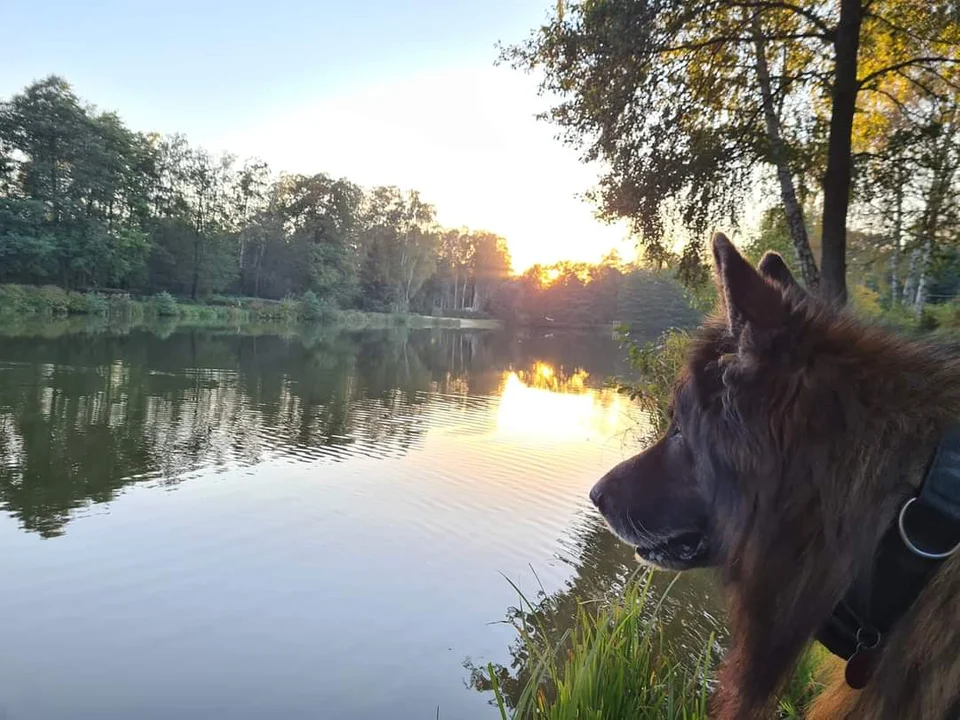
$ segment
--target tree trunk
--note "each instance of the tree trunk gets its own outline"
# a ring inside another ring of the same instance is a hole
[[[832,105],[827,154],[827,164],[823,186],[824,197],[822,223],[821,294],[825,299],[838,305],[845,304],[847,299],[846,276],[846,223],[849,205],[852,174],[852,133],[855,109],[859,85],[857,81],[859,40],[863,11],[860,0],[841,0],[839,24],[836,29],[834,42],[836,62],[832,94]]]
[[[913,305],[916,296],[917,276],[918,267],[920,256],[920,248],[915,248],[911,253],[908,268],[907,275],[905,279],[903,291],[903,305]]]
[[[929,192],[922,225],[924,236],[924,243],[915,303],[915,314],[918,319],[922,317],[929,287],[929,274],[934,243],[939,229],[944,202],[950,190],[954,169],[947,156],[954,134],[948,131],[943,139],[943,145],[938,148],[938,158]]]
[[[775,106],[759,13],[753,17],[753,31],[755,55],[755,64],[762,100],[765,122],[773,160],[776,167],[778,180],[787,223],[794,249],[796,259],[807,287],[814,290],[818,289],[820,277],[810,245],[802,207],[799,202],[791,172],[788,163],[788,154],[780,132],[780,120]]]
[[[900,254],[899,247],[895,247],[894,251],[890,259],[890,275],[891,293],[890,298],[891,308],[895,307],[899,301],[898,289],[899,281],[898,272],[899,256]]]
[[[59,180],[57,150],[57,144],[55,136],[51,141],[51,146],[50,150],[51,154],[51,196],[52,216],[54,224],[58,224],[60,220],[59,197]]]
[[[917,283],[916,298],[914,308],[915,315],[918,320],[922,317],[926,302],[929,285],[929,272],[932,255],[933,239],[933,232],[927,232],[925,237],[922,256],[919,268],[919,278]]]
[[[191,298],[196,301],[197,297],[199,281],[200,257],[200,235],[198,232],[195,237],[194,248],[193,268],[191,294]]]
[[[893,250],[890,261],[891,295],[891,307],[895,307],[899,300],[899,266],[901,251],[901,242],[903,222],[903,179],[902,167],[897,171],[897,181],[895,189],[895,199],[896,205],[895,210],[893,236]]]

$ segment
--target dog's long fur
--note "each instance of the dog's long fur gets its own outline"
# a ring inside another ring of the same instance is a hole
[[[848,316],[828,309],[794,285],[767,278],[764,287],[730,274],[731,258],[718,258],[729,316],[709,322],[690,354],[686,387],[697,403],[685,434],[715,470],[730,476],[715,485],[734,642],[723,668],[716,708],[718,718],[768,717],[773,698],[808,642],[853,581],[869,572],[877,547],[903,501],[918,487],[942,427],[960,417],[960,362],[954,355],[862,326]],[[873,680],[861,693],[830,691],[814,714],[820,718],[945,720],[960,696],[960,557],[947,562],[888,639]],[[751,316],[770,312],[771,302],[784,308],[780,318]],[[737,313],[744,316],[742,328],[735,328]]]
[[[732,644],[722,666],[712,714],[721,720],[773,718],[776,697],[806,646],[855,579],[867,578],[879,544],[906,498],[915,493],[944,426],[960,418],[960,360],[955,354],[862,325],[848,314],[827,307],[797,286],[780,262],[765,260],[758,275],[723,237],[713,247],[726,311],[706,323],[695,339],[674,397],[674,420],[690,450],[700,487],[709,489],[715,551],[728,589]],[[960,554],[946,561],[887,638],[871,682],[860,692],[847,689],[842,678],[824,693],[811,715],[818,720],[946,720],[960,708]]]

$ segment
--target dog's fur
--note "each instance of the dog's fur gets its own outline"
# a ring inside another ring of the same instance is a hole
[[[676,570],[705,564],[721,566],[728,593],[732,643],[722,665],[712,715],[723,720],[773,717],[776,696],[812,637],[854,581],[868,576],[877,547],[905,499],[915,493],[944,426],[960,418],[960,360],[954,354],[864,326],[845,313],[827,307],[796,284],[780,257],[769,253],[755,271],[721,234],[713,240],[715,266],[726,309],[700,328],[675,391],[670,430],[657,444],[609,472],[590,494],[612,528],[646,560]],[[845,687],[842,678],[822,695],[812,715],[818,719],[945,720],[960,707],[960,556],[945,561],[914,604],[890,632],[870,683],[859,693]]]

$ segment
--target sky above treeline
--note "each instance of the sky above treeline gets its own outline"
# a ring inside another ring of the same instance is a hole
[[[441,224],[491,230],[508,238],[516,272],[533,264],[570,260],[597,261],[613,247],[629,258],[634,250],[623,224],[609,226],[595,219],[592,206],[578,196],[596,184],[597,168],[580,164],[578,152],[555,139],[557,129],[533,116],[548,105],[536,92],[536,79],[505,66],[495,67],[497,42],[518,43],[547,18],[550,0],[486,0],[480,3],[439,0],[375,0],[361,3],[306,0],[237,1],[171,0],[162,4],[117,0],[95,2],[1,0],[0,25],[8,29],[0,53],[0,96],[8,97],[32,81],[53,73],[67,77],[79,96],[103,109],[117,111],[131,129],[184,133],[193,144],[267,161],[275,171],[332,174],[367,186],[390,184],[416,190],[436,206]]]

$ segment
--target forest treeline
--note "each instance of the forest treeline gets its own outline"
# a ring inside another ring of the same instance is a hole
[[[212,153],[190,144],[184,136],[139,132],[128,128],[118,115],[83,102],[65,79],[53,76],[35,82],[0,105],[0,283],[51,285],[82,291],[124,290],[141,296],[162,293],[198,301],[213,297],[316,298],[324,308],[441,315],[493,314],[512,321],[548,324],[590,324],[623,320],[624,313],[641,313],[645,303],[654,308],[683,308],[677,284],[612,255],[597,264],[564,262],[547,267],[536,266],[515,278],[506,239],[492,232],[439,227],[434,208],[417,193],[388,186],[365,189],[343,177],[276,173],[262,161]]]
[[[265,162],[215,154],[189,144],[184,136],[131,131],[117,115],[84,103],[63,78],[52,76],[34,83],[0,105],[0,282],[53,284],[70,289],[125,289],[147,294],[163,291],[194,300],[222,293],[276,299],[312,291],[330,306],[382,311],[481,309],[498,282],[511,271],[505,239],[489,232],[439,228],[433,207],[416,192],[381,186],[366,191],[351,181],[323,174],[299,175],[272,172]]]

